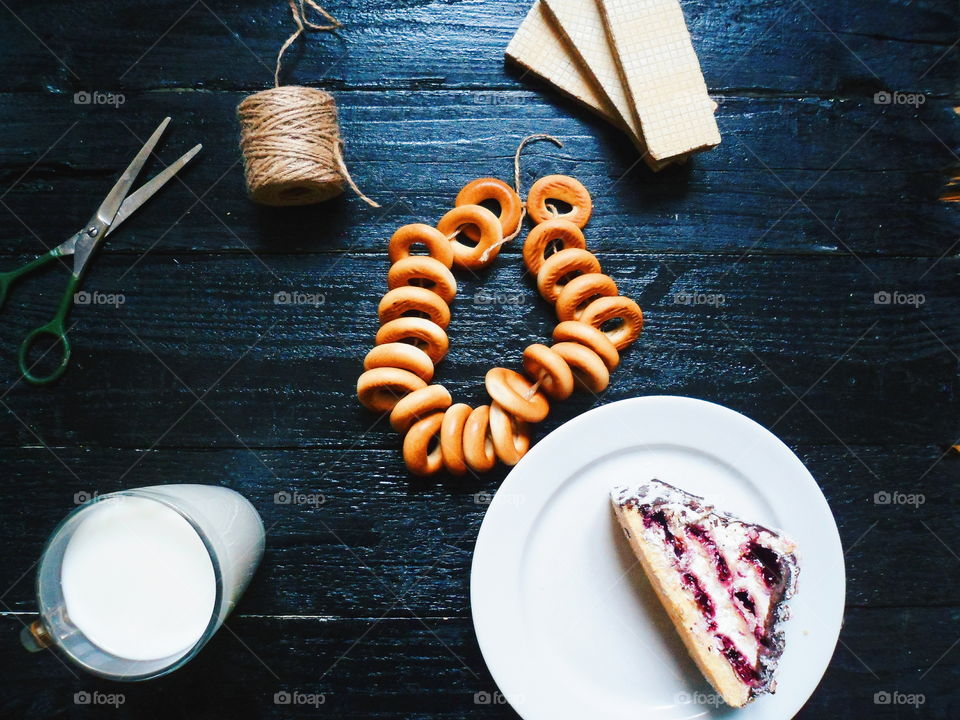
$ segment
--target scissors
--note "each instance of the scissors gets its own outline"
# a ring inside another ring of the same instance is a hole
[[[65,319],[73,303],[76,290],[98,244],[171,179],[203,146],[198,144],[134,192],[127,196],[133,183],[170,121],[168,116],[159,125],[128,166],[91,219],[81,229],[58,246],[15,269],[0,274],[0,308],[4,304],[11,284],[22,276],[35,270],[60,257],[74,255],[73,269],[56,313],[50,321],[36,328],[27,335],[19,346],[18,355],[19,369],[25,379],[37,385],[47,384],[59,378],[65,371],[71,355],[71,349],[65,329]],[[61,348],[60,363],[47,375],[35,375],[27,362],[29,350],[37,339],[44,335],[53,337]]]

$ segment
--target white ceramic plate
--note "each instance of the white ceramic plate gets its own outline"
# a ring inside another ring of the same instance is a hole
[[[502,694],[525,720],[614,720],[712,718],[751,720],[790,720],[812,694],[827,667],[838,638],[844,609],[845,577],[842,549],[834,518],[815,480],[788,447],[759,424],[723,406],[689,398],[653,395],[617,402],[584,413],[541,440],[508,476],[492,500],[478,536],[471,574],[472,613],[479,645]],[[779,666],[777,694],[764,696],[741,710],[730,709],[719,699],[689,657],[619,529],[608,497],[611,486],[653,478],[672,483],[748,520],[783,530],[798,543],[800,566],[798,593],[790,602],[791,618],[785,623],[786,649]]]

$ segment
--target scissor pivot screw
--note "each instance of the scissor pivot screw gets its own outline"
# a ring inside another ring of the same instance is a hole
[[[87,234],[91,237],[95,237],[98,235],[99,231],[97,227],[92,226],[87,229]]]

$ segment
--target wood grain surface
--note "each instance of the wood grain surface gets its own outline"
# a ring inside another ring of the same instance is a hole
[[[289,50],[283,79],[330,89],[338,102],[349,167],[359,186],[384,206],[374,211],[350,195],[310,208],[271,209],[254,206],[244,195],[234,108],[247,93],[270,86],[276,50],[292,29],[287,3],[180,1],[0,2],[0,217],[0,270],[59,243],[90,214],[137,147],[164,115],[174,117],[151,171],[201,141],[205,148],[192,166],[106,241],[83,286],[93,299],[70,314],[74,360],[62,382],[38,389],[17,379],[14,352],[22,336],[52,314],[67,271],[56,266],[14,288],[0,316],[0,450],[2,462],[0,598],[0,716],[7,718],[516,718],[485,668],[469,615],[469,571],[477,529],[504,469],[478,480],[412,479],[404,470],[395,433],[355,402],[355,377],[377,326],[376,305],[385,288],[385,241],[401,223],[437,222],[463,184],[478,176],[510,177],[515,144],[532,131],[555,134],[565,146],[534,145],[524,160],[524,185],[549,172],[574,174],[591,190],[596,208],[587,236],[607,272],[644,307],[648,325],[600,398],[576,398],[557,406],[537,437],[599,403],[661,392],[707,398],[745,413],[785,439],[817,478],[837,518],[847,562],[847,617],[830,670],[798,718],[960,718],[960,588],[959,455],[949,452],[960,436],[959,209],[940,198],[960,167],[957,4],[943,0],[684,1],[683,6],[718,113],[723,144],[686,165],[655,174],[643,167],[626,136],[503,63],[503,50],[529,6],[516,0],[334,0],[327,8],[346,25],[337,35],[314,35]],[[48,534],[78,500],[124,488],[167,482],[223,483],[252,499],[269,530],[263,564],[227,625],[190,665],[166,678],[136,685],[110,684],[67,666],[54,654],[26,655],[15,636],[35,612],[34,566]],[[437,378],[468,403],[482,399],[481,375],[494,363],[517,367],[523,346],[547,338],[555,320],[522,267],[518,247],[507,247],[490,272],[462,279],[451,332],[452,349]],[[78,705],[77,692],[122,693],[120,707]],[[878,504],[881,492],[920,493],[918,506]],[[924,695],[920,706],[875,703],[883,692]],[[922,95],[915,104],[876,103],[879,91]],[[877,304],[883,292],[922,296],[922,304]],[[113,104],[82,103],[82,93],[113,93]],[[285,292],[311,295],[313,304],[283,303]],[[275,502],[281,492],[301,492],[303,503]],[[283,692],[302,694],[300,705],[275,702]]]

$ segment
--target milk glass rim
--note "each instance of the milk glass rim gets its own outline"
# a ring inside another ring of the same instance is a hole
[[[60,644],[56,638],[52,638],[52,645],[58,651],[66,655],[71,662],[93,675],[107,679],[122,682],[134,682],[163,676],[180,668],[195,656],[215,634],[220,626],[224,599],[223,580],[220,561],[208,536],[190,514],[171,500],[154,494],[155,487],[162,488],[162,486],[121,490],[98,496],[70,511],[58,524],[49,536],[43,547],[36,580],[36,591],[40,619],[45,620],[45,609],[41,600],[41,580],[48,553],[54,543],[72,520],[103,501],[120,496],[136,497],[158,502],[174,511],[190,524],[199,537],[211,561],[215,583],[215,601],[208,624],[191,649],[162,669],[139,675],[117,675],[101,671],[77,657]],[[75,625],[77,633],[84,636],[91,645],[99,648]],[[101,648],[102,652],[107,655],[113,654]],[[145,661],[131,660],[131,664]]]

